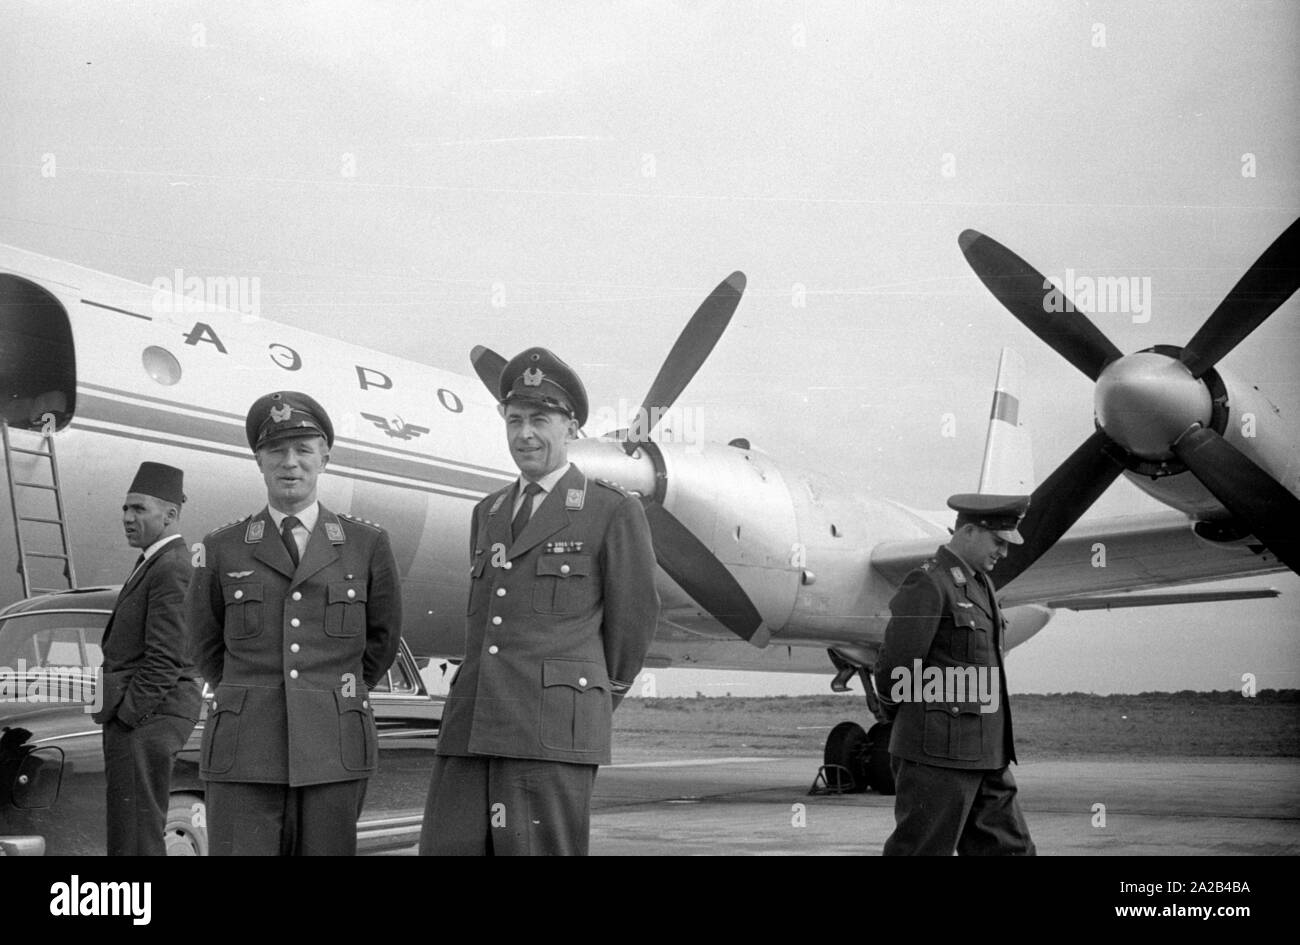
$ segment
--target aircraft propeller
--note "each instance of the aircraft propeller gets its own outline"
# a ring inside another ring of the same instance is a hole
[[[663,463],[649,435],[698,371],[726,329],[746,286],[746,276],[737,270],[720,283],[698,308],[676,341],[647,392],[642,407],[627,429],[602,435],[601,439],[622,441],[615,447],[619,456],[631,456],[643,447],[655,466],[656,480],[664,479]],[[745,590],[711,549],[660,503],[661,493],[641,497],[651,532],[657,562],[670,577],[709,614],[742,639],[749,641],[763,624],[763,618]],[[498,393],[498,380],[507,360],[492,350],[480,345],[472,349],[471,358],[475,371],[495,399]]]
[[[1296,220],[1267,248],[1183,348],[1161,346],[1124,356],[1071,302],[1064,313],[1050,311],[1045,302],[1052,285],[1028,263],[994,240],[972,229],[960,234],[959,247],[981,281],[1021,323],[1097,384],[1094,399],[1098,429],[1033,492],[1029,511],[1020,528],[1026,543],[1011,547],[1007,560],[992,575],[1000,588],[1024,571],[1068,530],[1125,468],[1178,461],[1240,522],[1283,563],[1300,574],[1300,500],[1222,436],[1226,415],[1206,381],[1217,363],[1254,330],[1300,287],[1300,219]]]

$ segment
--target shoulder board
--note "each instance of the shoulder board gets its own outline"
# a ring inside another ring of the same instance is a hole
[[[603,479],[593,477],[592,481],[623,496],[629,495],[628,491],[619,485]]]
[[[221,533],[239,526],[243,525],[253,517],[251,514],[243,518],[232,521],[222,525],[213,530],[208,533],[208,538],[214,537]]]
[[[354,524],[364,525],[369,527],[378,531],[383,531],[383,528],[379,524],[344,513],[334,513],[341,519]]]
[[[937,566],[937,558],[931,558],[922,563],[919,567],[921,571],[929,573]]]

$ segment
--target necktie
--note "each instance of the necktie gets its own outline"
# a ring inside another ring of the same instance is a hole
[[[281,537],[296,569],[298,565],[300,558],[296,539],[292,530],[299,525],[300,521],[294,516],[287,516],[282,520],[281,531]]]
[[[512,541],[517,540],[524,528],[530,517],[535,496],[542,491],[541,486],[533,482],[528,482],[524,488],[524,500],[521,504],[519,509],[512,522],[511,529]]]

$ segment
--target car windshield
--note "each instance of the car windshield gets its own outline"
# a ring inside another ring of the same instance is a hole
[[[109,615],[102,613],[49,613],[20,614],[0,621],[0,665],[18,673],[20,666],[29,669],[52,667],[95,670],[103,663],[101,639]]]

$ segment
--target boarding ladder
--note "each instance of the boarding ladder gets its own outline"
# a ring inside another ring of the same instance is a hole
[[[18,572],[21,577],[25,597],[77,587],[71,552],[71,540],[63,502],[53,429],[11,431],[9,424],[0,418],[0,437],[3,441],[4,459],[18,550]],[[32,559],[48,559],[62,562],[62,575],[67,587],[34,587],[31,571]],[[48,469],[48,481],[34,481],[18,478],[15,472],[15,455],[35,457],[32,464],[32,480],[43,478],[44,470]],[[52,526],[57,528],[59,550],[32,548],[41,532],[48,538]],[[39,436],[39,443],[27,446],[15,445],[12,435],[17,432],[24,437]],[[28,514],[33,505],[41,505],[46,512],[51,504],[48,496],[52,496],[53,514]],[[23,497],[32,497],[27,503],[20,501],[20,489]],[[47,496],[43,502],[36,497],[43,493]]]

